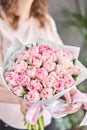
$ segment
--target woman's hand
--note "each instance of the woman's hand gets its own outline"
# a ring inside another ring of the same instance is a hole
[[[81,108],[82,104],[81,102],[77,103],[71,104],[69,106],[68,105],[64,111],[65,114],[71,114],[76,112]]]
[[[73,98],[74,94],[78,92],[79,90],[78,91],[75,87],[75,89],[73,89],[69,92],[68,92],[64,95],[67,103],[69,103],[69,105],[67,106],[65,111],[63,112],[66,114],[71,114],[76,112],[81,108],[82,104],[82,102],[74,103],[73,102]]]
[[[22,99],[18,102],[20,102],[20,109],[23,115],[25,116],[28,110],[31,105],[31,103],[29,103],[29,102]]]

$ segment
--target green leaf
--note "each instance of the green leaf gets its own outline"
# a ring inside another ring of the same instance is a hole
[[[24,91],[24,94],[29,92],[29,90],[28,90],[26,85],[24,86],[22,86]]]
[[[17,60],[17,58],[15,58],[14,62],[18,61]]]
[[[27,46],[25,46],[25,50],[28,50],[30,48]]]
[[[36,41],[36,46],[38,46],[38,43]]]
[[[73,74],[72,76],[74,80],[76,80],[78,76],[79,75]]]
[[[72,61],[75,66],[76,61],[75,57]]]

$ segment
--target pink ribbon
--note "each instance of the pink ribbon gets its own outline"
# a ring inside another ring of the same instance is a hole
[[[75,103],[79,101],[82,102],[87,102],[87,98],[86,94],[85,94],[81,92],[77,89],[76,89],[71,96],[71,97],[73,101],[73,103]]]
[[[34,125],[36,123],[39,116],[39,113],[41,109],[41,106],[40,105],[35,103],[36,104],[31,105],[31,106],[28,111],[26,115],[26,121],[31,124]]]
[[[59,99],[55,100],[56,101],[51,103],[45,104],[44,104],[41,106],[40,104],[34,103],[29,109],[26,115],[26,121],[31,124],[34,125],[36,123],[40,113],[41,108],[42,106],[45,110],[46,109],[51,113],[52,117],[57,119],[65,116],[68,114],[66,110],[66,107],[70,105],[64,100],[62,100],[58,98]],[[81,102],[83,103],[85,111],[86,109],[87,111],[87,95],[81,92],[77,89],[71,94],[72,102],[72,108],[74,105],[74,103]]]

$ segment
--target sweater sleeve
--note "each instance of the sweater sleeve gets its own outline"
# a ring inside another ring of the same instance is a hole
[[[0,66],[2,66],[3,62],[3,56],[2,43],[3,41],[2,34],[0,31]],[[0,74],[0,87],[3,86],[3,82]]]
[[[55,43],[56,42],[60,45],[64,44],[63,43],[63,41],[61,39],[57,30],[56,24],[54,20],[51,16],[48,16],[48,18],[51,24],[51,30],[53,35],[55,39]]]
[[[5,56],[8,44],[8,40],[4,37],[3,36],[2,32],[0,30],[0,67],[3,67],[4,58]],[[0,74],[0,87],[4,86],[3,80],[2,79]]]
[[[0,67],[2,64],[3,55],[2,52],[2,44],[3,40],[1,32],[0,33]]]

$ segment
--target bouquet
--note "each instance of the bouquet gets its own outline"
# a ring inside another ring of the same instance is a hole
[[[32,104],[28,111],[24,120],[25,124],[28,128],[29,130],[33,129],[38,130],[44,130],[44,121],[43,116],[39,113],[41,113],[41,108],[46,109],[51,113],[52,117],[57,118],[57,119],[67,115],[67,113],[65,113],[65,108],[70,104],[65,102],[60,98],[64,95],[64,94],[68,92],[72,89],[76,87],[76,85],[80,83],[87,78],[87,71],[85,67],[78,61],[79,49],[78,47],[75,47],[63,45],[60,46],[50,41],[43,40],[39,40],[31,44],[28,44],[24,46],[17,40],[16,39],[9,49],[6,56],[3,69],[2,72],[2,77],[10,91],[17,96],[32,103]],[[87,102],[86,96],[82,94],[80,94],[80,98],[75,98],[75,100],[73,100],[73,103],[81,101],[82,102]]]

